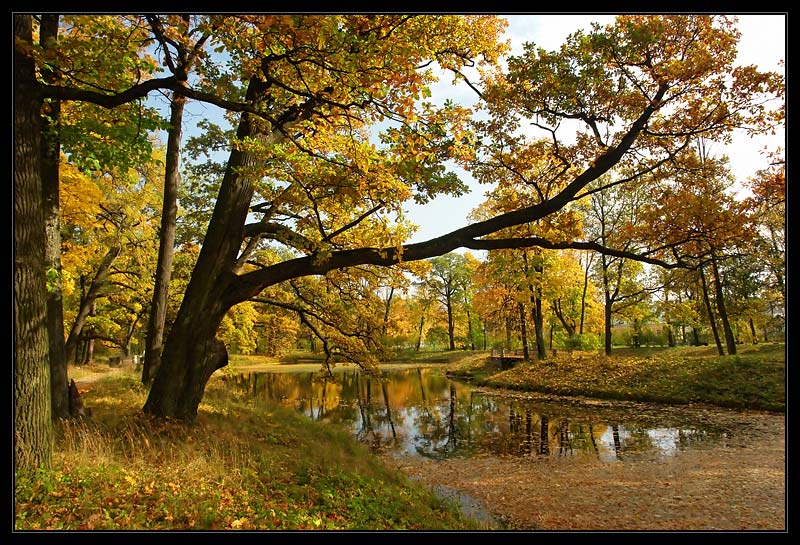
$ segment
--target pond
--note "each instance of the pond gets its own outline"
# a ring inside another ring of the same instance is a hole
[[[267,400],[293,408],[312,419],[343,426],[374,450],[434,459],[461,458],[481,454],[522,457],[573,457],[586,456],[603,461],[656,459],[674,456],[687,449],[724,446],[738,434],[737,424],[702,417],[704,413],[634,403],[550,400],[532,395],[500,395],[448,377],[442,368],[422,367],[382,372],[380,376],[371,376],[355,368],[334,371],[333,377],[323,378],[316,373],[280,372],[257,372],[238,375],[232,380],[235,385],[256,400]]]

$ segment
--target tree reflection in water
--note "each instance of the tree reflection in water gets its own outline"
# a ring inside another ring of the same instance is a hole
[[[449,379],[439,368],[415,368],[372,375],[355,369],[335,370],[332,377],[314,373],[251,373],[239,375],[229,381],[243,394],[259,402],[280,404],[291,407],[313,419],[343,426],[352,431],[357,439],[376,449],[393,449],[410,454],[439,459],[455,456],[469,456],[480,453],[538,458],[542,457],[587,455],[600,460],[611,461],[627,457],[654,457],[674,455],[703,441],[724,439],[725,430],[714,430],[693,422],[640,422],[643,414],[621,411],[596,415],[590,409],[576,410],[574,406],[547,402],[531,402],[491,395],[462,382]],[[372,399],[373,381],[379,381],[382,399]]]

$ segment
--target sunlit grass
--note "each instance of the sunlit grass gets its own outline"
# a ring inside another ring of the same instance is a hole
[[[612,355],[561,352],[544,360],[518,364],[512,369],[501,371],[498,363],[487,359],[467,365],[452,366],[453,374],[471,377],[479,383],[496,387],[572,396],[576,395],[608,399],[661,402],[674,404],[707,403],[725,407],[756,409],[785,412],[785,356],[783,344],[762,344],[742,347],[737,355],[719,357],[714,347],[685,347],[666,349],[624,349],[612,351]]]
[[[94,411],[91,419],[58,424],[53,470],[15,474],[15,529],[106,529],[110,530],[275,529],[479,529],[479,524],[463,518],[451,505],[436,498],[422,486],[385,467],[345,431],[311,421],[292,411],[276,407],[253,406],[246,398],[225,390],[223,380],[212,378],[199,411],[197,424],[190,426],[175,421],[150,419],[139,411],[146,399],[146,391],[131,371],[110,375],[81,388],[84,403]]]

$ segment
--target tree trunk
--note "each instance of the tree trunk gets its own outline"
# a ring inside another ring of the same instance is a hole
[[[419,352],[421,346],[421,342],[423,330],[424,322],[424,316],[422,316],[420,320],[420,322],[418,330],[418,336],[416,344],[415,351]]]
[[[145,346],[145,354],[141,379],[144,384],[149,384],[159,366],[162,350],[170,283],[176,233],[177,207],[177,198],[180,178],[179,173],[183,113],[186,99],[174,93],[171,104],[171,114],[165,162],[165,171],[161,226],[159,241],[159,250],[153,295]]]
[[[518,309],[520,317],[520,325],[521,339],[523,351],[523,357],[525,361],[530,361],[530,354],[528,344],[526,321],[526,316],[525,309],[523,303],[518,302]]]
[[[722,280],[719,273],[716,256],[712,249],[711,257],[712,271],[714,278],[716,304],[723,328],[728,354],[735,355],[737,351],[735,340],[728,316],[724,300],[724,296],[722,284]]]
[[[92,335],[85,339],[85,347],[84,356],[82,360],[82,365],[87,365],[93,363],[93,359],[95,344],[95,339]],[[96,317],[96,301],[92,301],[90,306],[89,315],[91,317]]]
[[[473,332],[473,327],[471,317],[471,311],[467,308],[466,310],[468,330],[468,336],[470,344],[470,348],[473,352],[475,350],[475,346]]]
[[[704,272],[702,265],[699,270],[701,281],[703,297],[710,324],[718,351],[720,356],[725,355],[717,328],[715,319],[708,294],[707,285]]]
[[[52,424],[46,290],[45,237],[40,158],[41,148],[41,100],[36,86],[34,62],[14,49],[14,56],[14,266],[14,462],[16,470],[27,470],[39,467],[51,468],[53,441]],[[32,15],[14,14],[14,37],[27,46],[32,45]]]
[[[541,289],[537,288],[537,295],[531,299],[534,304],[532,311],[537,350],[537,356],[540,361],[547,357],[543,331],[544,326],[542,302],[541,293]]]
[[[454,321],[452,301],[449,293],[446,298],[446,306],[448,322],[448,328],[449,348],[450,352],[455,350],[454,333]]]
[[[748,321],[749,323],[750,331],[753,345],[754,344],[758,344],[758,339],[756,330],[753,319],[751,316]]]
[[[60,140],[58,134],[60,111],[60,103],[56,98],[47,102],[46,106],[48,115],[42,117],[42,127],[41,176],[46,238],[45,245],[45,255],[46,269],[50,272],[47,296],[47,325],[49,342],[52,418],[70,417],[69,408],[68,389],[63,318],[61,250],[59,180]],[[40,45],[46,50],[54,48],[57,39],[59,15],[45,14],[41,16],[40,33]],[[56,79],[50,71],[43,70],[43,79],[52,84]]]
[[[606,291],[604,310],[604,329],[605,335],[604,346],[606,355],[611,355],[612,351],[612,330],[611,326],[612,322],[612,303],[608,292]]]
[[[586,266],[584,270],[584,282],[582,291],[581,302],[580,322],[579,327],[579,334],[583,334],[584,330],[585,313],[586,305],[586,295],[588,287],[589,281],[589,273],[590,269],[591,261],[590,257],[587,257],[587,262]]]
[[[576,326],[573,319],[572,323],[568,322],[566,318],[563,313],[560,299],[556,299],[553,303],[553,312],[559,320],[562,325],[567,333],[568,337],[574,336],[576,332]]]
[[[95,275],[90,284],[90,286],[82,300],[79,310],[69,334],[65,346],[66,359],[69,360],[74,352],[86,319],[90,314],[96,300],[99,296],[102,288],[108,276],[111,266],[122,250],[121,246],[116,246],[109,249],[101,262]]]
[[[144,412],[161,417],[173,417],[187,421],[194,421],[208,380],[215,371],[227,365],[227,352],[223,343],[215,338],[218,327],[229,308],[240,301],[228,300],[227,291],[235,277],[233,270],[243,237],[244,226],[253,192],[253,181],[246,173],[257,167],[259,160],[252,154],[239,149],[232,149],[221,185],[207,233],[177,316],[164,345],[161,362],[154,378],[148,398],[143,408]],[[255,122],[249,114],[243,114],[237,132],[238,140],[259,137]],[[247,98],[252,103],[256,103],[264,84],[253,77],[248,87]]]
[[[388,330],[388,325],[390,313],[390,307],[393,296],[394,291],[394,287],[391,287],[388,296],[384,302],[384,313],[382,327],[382,336],[386,337]]]

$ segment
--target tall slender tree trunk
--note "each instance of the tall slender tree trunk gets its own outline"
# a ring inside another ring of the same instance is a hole
[[[47,270],[51,272],[48,282],[47,303],[47,325],[49,341],[49,347],[52,418],[69,418],[68,382],[63,320],[61,249],[59,182],[60,141],[58,133],[60,113],[60,103],[56,98],[44,104],[48,114],[42,118],[41,180],[45,220],[45,260]],[[41,17],[39,41],[44,50],[53,49],[57,40],[59,15],[43,14]],[[44,80],[49,83],[54,83],[56,79],[55,75],[45,69],[42,74]]]
[[[579,328],[579,334],[583,335],[584,329],[585,316],[586,304],[586,296],[588,288],[589,282],[589,274],[591,262],[590,256],[587,256],[587,260],[586,265],[584,271],[584,280],[581,298],[581,306]]]
[[[419,352],[419,351],[421,347],[421,342],[424,324],[424,316],[422,316],[420,320],[420,324],[419,324],[417,340],[415,348],[415,351]]]
[[[382,327],[382,336],[386,337],[388,330],[388,325],[390,313],[391,303],[393,296],[394,291],[394,287],[392,286],[387,297],[384,301],[384,313]]]
[[[16,470],[27,470],[39,467],[50,468],[52,461],[53,435],[47,318],[44,214],[43,209],[40,155],[41,151],[41,111],[42,101],[37,89],[34,62],[15,48],[13,72],[14,80],[14,321],[14,463]],[[14,14],[14,36],[21,44],[32,45],[32,16],[28,14]]]
[[[159,241],[159,250],[152,303],[145,345],[145,354],[141,379],[144,384],[149,384],[159,366],[163,347],[163,342],[176,232],[177,210],[177,199],[180,177],[179,173],[183,115],[186,99],[175,93],[172,98],[170,124],[167,143],[161,227]]]
[[[76,348],[79,338],[87,317],[89,316],[94,303],[99,296],[107,278],[114,260],[118,257],[122,250],[121,246],[116,246],[109,249],[100,264],[81,303],[79,310],[65,344],[65,350],[67,361],[71,358]]]
[[[520,320],[520,325],[521,339],[523,351],[523,357],[525,361],[530,361],[530,355],[528,343],[526,320],[526,315],[525,308],[522,302],[518,302],[518,308]]]
[[[699,269],[703,297],[710,324],[719,355],[725,355],[716,324],[715,318],[708,293],[707,284],[703,268],[702,265]]]
[[[473,352],[475,349],[475,345],[474,341],[473,328],[471,317],[471,313],[468,307],[466,310],[468,330],[468,336],[470,344],[470,348]]]
[[[731,355],[737,354],[737,350],[734,336],[728,316],[725,303],[721,276],[719,272],[716,255],[712,249],[711,256],[712,271],[714,278],[715,293],[716,299],[716,304],[722,325],[728,352]]]
[[[533,307],[532,311],[537,352],[537,356],[540,361],[547,358],[544,336],[544,321],[543,306],[541,294],[541,289],[537,287],[537,295],[532,298]]]
[[[606,291],[604,309],[604,332],[605,336],[604,343],[605,355],[611,355],[612,351],[612,302],[608,291]]]
[[[448,293],[446,300],[446,306],[448,322],[448,328],[449,348],[450,352],[455,350],[454,333],[454,322],[453,307],[451,298]]]

